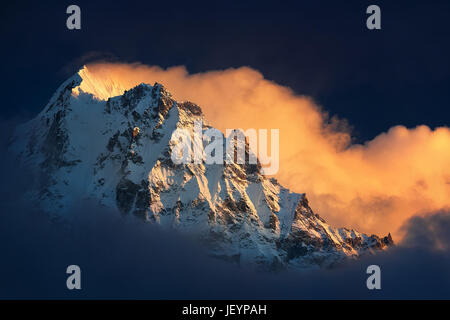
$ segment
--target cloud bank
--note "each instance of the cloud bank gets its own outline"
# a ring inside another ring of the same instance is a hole
[[[74,221],[53,220],[22,196],[37,177],[18,165],[5,150],[6,138],[16,122],[1,122],[0,150],[4,156],[0,158],[0,196],[0,299],[49,299],[53,298],[66,299],[120,298],[125,299],[357,299],[423,298],[450,299],[450,261],[449,242],[450,211],[431,212],[423,216],[410,219],[402,228],[405,235],[403,244],[376,255],[366,257],[331,270],[319,270],[303,274],[295,272],[262,273],[208,257],[196,241],[172,230],[163,230],[157,225],[145,224],[131,216],[124,217],[114,210],[106,209],[88,201],[84,202],[73,208]],[[79,265],[81,269],[81,291],[71,291],[66,288],[66,267],[73,264]],[[366,268],[373,263],[381,267],[381,290],[368,290],[366,286]]]
[[[74,209],[78,218],[69,225],[61,221],[50,221],[46,215],[25,204],[3,205],[0,220],[0,249],[2,253],[0,268],[0,299],[21,299],[25,298],[44,299],[56,298],[61,299],[227,299],[392,299],[397,298],[450,299],[450,256],[448,248],[435,247],[436,243],[450,240],[447,232],[441,233],[427,233],[427,237],[432,240],[398,247],[385,252],[343,265],[333,270],[318,270],[303,274],[295,272],[261,273],[208,257],[197,243],[175,232],[162,230],[157,226],[122,217],[115,212],[87,202]],[[73,264],[81,267],[81,290],[70,291],[66,287],[66,267]],[[367,267],[373,263],[381,267],[381,290],[370,290],[366,289]],[[421,229],[422,223],[413,220],[407,230],[407,238],[419,239],[426,230]],[[449,224],[450,216],[448,212],[436,218]]]
[[[226,128],[280,129],[280,169],[276,177],[283,184],[296,192],[306,192],[313,209],[333,225],[356,228],[361,231],[383,235],[392,232],[396,241],[404,236],[400,226],[412,216],[422,216],[450,206],[450,131],[448,127],[441,127],[433,130],[424,125],[409,129],[402,126],[396,126],[363,144],[352,144],[351,133],[345,120],[329,117],[326,112],[309,97],[296,95],[292,90],[265,79],[258,71],[246,67],[194,74],[189,74],[183,66],[166,69],[138,64],[102,63],[92,63],[83,70],[85,80],[81,86],[82,91],[90,92],[103,99],[120,94],[125,90],[143,82],[151,84],[158,82],[164,84],[177,100],[190,100],[200,105],[210,123],[224,132]]]

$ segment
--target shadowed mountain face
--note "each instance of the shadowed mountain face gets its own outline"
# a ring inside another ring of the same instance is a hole
[[[106,98],[104,88],[114,88],[114,84],[103,84],[101,97],[95,90],[95,82],[84,69],[61,85],[48,104],[36,118],[17,128],[11,147],[18,156],[22,164],[39,172],[41,177],[26,196],[35,200],[51,215],[61,216],[70,221],[72,209],[80,200],[93,199],[106,207],[117,208],[125,215],[134,215],[149,223],[156,223],[198,237],[208,246],[211,255],[246,264],[254,264],[263,269],[274,270],[285,268],[306,269],[332,266],[347,258],[352,258],[382,250],[393,244],[392,237],[367,236],[354,230],[332,228],[310,208],[305,194],[292,193],[277,182],[262,175],[260,164],[238,163],[208,164],[203,159],[198,163],[177,164],[171,161],[175,146],[173,135],[177,129],[184,129],[192,135],[194,142],[204,148],[208,142],[203,139],[203,132],[211,129],[198,106],[190,102],[176,102],[163,86],[142,84],[118,96]],[[80,89],[81,82],[86,82],[92,90],[88,93]],[[195,124],[202,122],[201,130],[196,130]],[[246,148],[247,159],[250,151]]]

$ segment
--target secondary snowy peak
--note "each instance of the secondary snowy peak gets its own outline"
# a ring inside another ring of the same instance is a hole
[[[82,199],[95,199],[104,206],[118,209],[124,214],[132,214],[144,220],[196,235],[208,245],[212,255],[243,263],[256,264],[264,268],[309,268],[330,266],[344,259],[383,249],[392,244],[391,237],[368,236],[353,230],[332,228],[310,208],[305,194],[292,193],[277,182],[262,175],[259,164],[238,163],[208,164],[204,161],[178,164],[171,159],[175,146],[173,135],[177,129],[187,130],[196,142],[204,146],[203,133],[211,128],[203,117],[200,107],[190,102],[178,103],[161,84],[141,84],[129,90],[123,90],[114,82],[94,77],[84,68],[63,83],[40,114],[34,119],[18,128],[12,146],[24,164],[40,172],[44,178],[36,183],[29,197],[35,198],[48,213],[67,216],[72,206]]]
[[[77,74],[82,80],[79,86],[78,86],[73,89],[73,93],[78,96],[81,92],[92,94],[96,98],[100,100],[106,100],[112,97],[122,95],[126,88],[122,84],[115,81],[107,75],[100,77],[97,76],[89,70],[87,66],[84,66]]]

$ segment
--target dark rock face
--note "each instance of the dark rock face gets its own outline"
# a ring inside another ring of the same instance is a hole
[[[140,188],[141,187],[126,179],[122,179],[119,183],[116,188],[116,201],[117,205],[121,212],[126,213],[130,212],[134,203],[137,194]]]
[[[151,201],[151,195],[149,192],[149,186],[148,181],[142,180],[140,187],[137,191],[135,205],[135,209],[133,213],[135,215],[139,217],[140,218],[145,220],[147,216],[147,213],[149,209]]]
[[[69,160],[65,159],[65,154],[67,147],[67,142],[68,138],[67,134],[61,127],[61,123],[64,116],[64,111],[58,111],[54,116],[52,123],[45,138],[44,143],[41,149],[42,152],[45,156],[45,160],[41,163],[41,167],[47,172],[51,172],[60,168],[73,166],[80,162],[80,160]]]
[[[58,111],[54,116],[53,120],[46,136],[42,150],[43,154],[46,156],[46,160],[42,164],[42,166],[49,169],[53,166],[57,168],[64,166],[65,161],[63,159],[64,152],[66,147],[67,136],[65,132],[61,128],[61,123],[63,116],[63,111]]]
[[[152,90],[152,95],[154,98],[158,98],[157,109],[156,108],[157,113],[163,117],[166,117],[170,108],[174,105],[175,101],[173,100],[171,95],[161,84],[155,83]]]
[[[151,202],[150,195],[148,187],[148,182],[143,180],[140,185],[134,183],[124,178],[119,183],[116,188],[116,201],[117,205],[121,212],[125,213],[129,213],[132,209],[134,214],[139,217],[144,219],[146,218],[146,214],[149,209],[150,203]]]
[[[144,95],[149,91],[148,86],[142,84],[137,86],[132,89],[125,91],[123,95],[121,97],[121,105],[127,108],[126,112],[131,111],[133,111]]]
[[[394,245],[394,242],[392,238],[391,233],[389,233],[388,236],[383,237],[382,241],[386,246],[393,245]]]
[[[197,105],[191,102],[184,102],[179,104],[179,107],[189,112],[193,115],[195,116],[199,116],[203,114],[202,113],[201,108]]]
[[[71,94],[71,90],[77,86],[80,82],[79,79],[74,79],[69,81],[62,85],[62,86],[57,93],[57,97],[54,101],[49,104],[46,110],[47,113],[51,111],[55,106],[67,105],[67,101],[69,98]]]
[[[107,149],[109,152],[113,152],[116,145],[120,148],[121,148],[119,140],[118,140],[120,133],[118,130],[109,140],[107,145]]]

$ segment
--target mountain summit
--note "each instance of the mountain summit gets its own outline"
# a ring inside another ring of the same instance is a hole
[[[36,170],[43,176],[27,196],[37,200],[43,208],[51,214],[63,215],[81,199],[94,199],[104,206],[118,209],[125,215],[134,215],[144,220],[173,228],[199,237],[209,248],[211,255],[245,264],[255,264],[264,269],[292,268],[303,269],[332,266],[345,259],[382,250],[393,244],[391,236],[381,238],[375,235],[369,236],[353,230],[331,227],[310,208],[305,194],[292,193],[276,181],[263,175],[259,165],[229,163],[219,164],[194,163],[176,164],[170,159],[174,148],[171,138],[174,131],[181,128],[195,135],[194,124],[201,121],[203,131],[211,128],[204,118],[200,107],[190,102],[177,102],[161,84],[141,84],[120,94],[121,88],[110,82],[100,84],[93,79],[86,67],[63,83],[37,117],[17,128],[11,148],[23,164]]]

